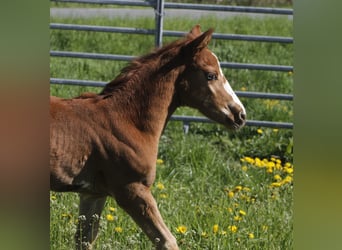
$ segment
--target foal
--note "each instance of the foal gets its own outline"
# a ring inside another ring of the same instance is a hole
[[[105,86],[101,93],[97,94],[88,93],[72,99],[50,98],[50,180],[51,190],[80,192],[79,214],[85,221],[80,221],[75,238],[77,249],[91,249],[91,245],[97,236],[100,216],[107,196],[113,197],[122,208],[132,217],[158,249],[179,249],[175,238],[164,223],[150,189],[155,179],[158,144],[162,132],[171,114],[180,106],[194,107],[208,117],[234,131],[245,124],[246,113],[245,109],[231,88],[220,67],[218,59],[207,47],[212,35],[212,28],[202,34],[197,24],[186,37],[135,60],[122,70],[119,76]]]

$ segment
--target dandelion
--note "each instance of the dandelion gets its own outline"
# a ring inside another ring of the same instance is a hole
[[[234,190],[235,192],[240,191],[242,190],[242,186],[239,185],[235,187]]]
[[[233,209],[229,207],[228,206],[227,210],[229,213],[233,213]]]
[[[166,187],[160,182],[158,182],[157,185],[156,185],[159,190],[162,190]]]
[[[214,231],[212,232],[216,234],[217,233],[219,229],[219,225],[217,224],[215,224],[212,229]]]
[[[293,168],[289,167],[285,167],[284,166],[283,171],[289,174],[292,174],[293,172]]]
[[[244,162],[246,162],[250,164],[254,164],[254,159],[250,157],[245,157],[241,160]]]
[[[202,232],[201,235],[201,237],[206,238],[208,237],[208,234],[206,232]]]
[[[113,207],[109,207],[109,211],[114,212],[117,210],[117,209]]]
[[[231,198],[235,197],[234,196],[234,192],[233,191],[229,191],[228,193],[228,197]]]
[[[257,129],[257,133],[259,134],[263,134],[263,130],[261,129]]]
[[[272,161],[271,161],[267,163],[267,167],[269,168],[273,168],[277,165]]]
[[[274,176],[274,180],[278,181],[282,180],[281,176],[277,174],[275,175]]]
[[[56,196],[55,195],[51,195],[50,199],[51,197],[51,200],[56,200]]]
[[[254,239],[255,237],[253,233],[249,233],[248,236],[249,239]]]
[[[246,165],[245,165],[241,167],[242,171],[246,172],[248,169]]]
[[[167,198],[167,194],[160,194],[159,197],[163,199],[166,199]]]
[[[185,234],[187,231],[187,227],[183,225],[179,226],[178,226],[176,230],[178,233]]]
[[[242,216],[245,216],[246,214],[246,212],[242,210],[239,210],[239,214]]]
[[[115,226],[114,231],[118,233],[122,233],[123,231],[122,227],[116,227]]]
[[[278,129],[273,129],[273,132],[276,133],[280,130]]]
[[[233,232],[231,233],[236,233],[238,229],[237,226],[233,225],[232,225],[228,227],[229,231]]]
[[[107,221],[114,221],[114,216],[110,214],[107,214],[106,217]]]
[[[285,183],[291,183],[293,180],[294,179],[290,176],[286,176],[283,181]]]
[[[241,91],[246,91],[248,89],[245,87],[241,87]]]
[[[159,165],[165,164],[163,163],[165,162],[161,159],[157,159],[156,163]]]
[[[268,173],[273,173],[273,168],[268,167],[266,171]]]
[[[282,184],[283,183],[277,182],[273,182],[271,185],[271,187],[280,187]]]
[[[242,219],[242,217],[240,216],[234,216],[233,220],[234,218],[234,221],[241,221]]]

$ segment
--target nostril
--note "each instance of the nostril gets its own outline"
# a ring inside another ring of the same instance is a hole
[[[246,121],[246,114],[242,112],[239,113],[239,118],[244,121],[245,119]]]

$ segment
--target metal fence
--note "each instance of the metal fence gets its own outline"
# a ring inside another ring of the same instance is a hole
[[[56,23],[50,23],[50,29],[71,30],[101,32],[136,34],[155,35],[155,46],[160,47],[162,43],[163,36],[170,36],[179,37],[184,36],[187,32],[164,30],[163,26],[164,8],[215,11],[222,11],[282,15],[293,15],[293,9],[273,8],[249,7],[203,4],[168,3],[163,0],[148,0],[144,1],[136,0],[123,1],[117,0],[51,0],[55,2],[79,3],[88,4],[137,6],[154,8],[155,12],[155,30],[146,29],[85,25],[66,24]],[[62,51],[50,51],[50,56],[57,57],[66,57],[90,59],[130,61],[136,57],[129,55],[120,55],[93,53]],[[293,43],[293,37],[263,36],[213,33],[213,38],[218,39],[247,41],[270,42],[288,44]],[[221,62],[221,68],[279,71],[289,72],[293,70],[293,66],[281,65],[249,64],[245,63]],[[273,99],[293,101],[293,94],[266,93],[258,92],[236,91],[236,94],[240,97]],[[103,87],[107,82],[71,79],[50,78],[50,84],[56,84],[73,85]],[[265,121],[260,121],[248,120],[246,125],[251,126],[292,129],[294,123]],[[203,117],[178,116],[172,115],[171,120],[183,122],[185,131],[187,131],[191,122],[200,122],[209,123],[213,121]]]

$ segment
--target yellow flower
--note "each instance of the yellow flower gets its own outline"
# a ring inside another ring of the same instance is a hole
[[[227,209],[229,213],[233,213],[233,209],[229,207]]]
[[[228,197],[231,198],[235,197],[234,196],[234,192],[233,191],[229,191],[228,193]]]
[[[110,221],[114,221],[114,216],[110,214],[107,214],[106,217],[107,220]]]
[[[242,217],[238,216],[234,216],[234,221],[241,221],[242,219]]]
[[[292,164],[288,162],[286,162],[284,166],[288,168],[292,167]]]
[[[241,87],[241,91],[246,91],[248,89],[245,87]]]
[[[163,199],[166,199],[167,198],[167,194],[160,194],[159,197]]]
[[[280,130],[278,129],[273,129],[273,132],[276,133]]]
[[[246,165],[245,165],[241,167],[242,171],[246,172],[248,169]]]
[[[273,173],[273,168],[269,168],[269,166],[266,171],[268,173]]]
[[[267,167],[270,168],[272,168],[276,166],[276,164],[272,161],[271,161],[267,163]]]
[[[56,200],[56,196],[55,195],[51,195],[50,199],[51,197],[51,200]]]
[[[263,134],[263,130],[261,129],[257,129],[257,133],[259,134]]]
[[[235,187],[234,191],[236,192],[242,190],[242,186],[239,185]]]
[[[215,224],[212,229],[214,233],[217,233],[219,229],[219,225],[217,224]]]
[[[256,238],[255,237],[253,233],[249,233],[248,236],[248,238],[252,239]]]
[[[274,182],[270,185],[273,187],[279,187],[283,184],[279,182],[278,182]]]
[[[292,174],[293,172],[293,168],[289,167],[284,167],[283,171],[284,169],[284,173],[285,172],[289,174]]]
[[[244,157],[243,160],[248,163],[253,164],[254,164],[254,159],[250,157]]]
[[[159,165],[164,164],[164,161],[161,159],[157,159],[156,163]]]
[[[283,181],[285,183],[291,183],[293,180],[294,179],[290,176],[286,176]]]
[[[115,227],[114,230],[115,232],[120,233],[124,230],[120,227]]]
[[[228,228],[232,233],[236,233],[238,229],[237,226],[233,225],[229,226]]]
[[[179,226],[178,226],[176,230],[177,232],[182,234],[186,233],[187,229],[187,227],[183,225]]]
[[[113,207],[109,207],[109,211],[114,212],[117,210],[117,209]]]
[[[209,236],[208,235],[206,232],[203,232],[202,231],[201,236],[205,238]]]
[[[158,182],[156,186],[157,186],[158,189],[163,190],[165,188],[163,184],[160,182]]]
[[[242,210],[239,210],[239,214],[242,216],[245,216],[246,214],[246,212]]]
[[[263,231],[267,231],[268,230],[268,226],[267,225],[263,225],[262,228]]]
[[[274,176],[274,180],[278,181],[282,180],[281,176],[277,174],[275,175]]]

